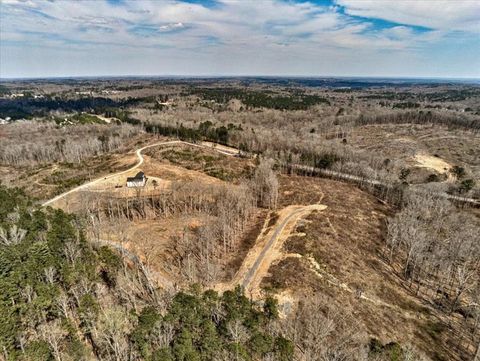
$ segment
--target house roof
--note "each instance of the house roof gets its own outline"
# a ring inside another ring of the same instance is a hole
[[[133,177],[127,177],[127,182],[136,181],[143,181],[145,177],[145,176],[144,172],[139,172]]]

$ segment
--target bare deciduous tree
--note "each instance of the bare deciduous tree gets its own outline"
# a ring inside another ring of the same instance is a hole
[[[128,335],[132,328],[132,324],[129,316],[125,309],[120,306],[114,306],[111,308],[107,308],[102,311],[98,321],[94,327],[93,334],[98,343],[103,346],[103,349],[107,351],[106,358],[107,360],[124,361],[129,359],[130,345],[126,336]]]
[[[269,159],[264,159],[262,158],[259,164],[251,181],[252,185],[251,186],[256,197],[259,205],[271,209],[276,209],[277,205],[278,197],[278,181],[276,176],[273,170],[273,160]]]
[[[67,333],[61,326],[61,321],[57,319],[57,320],[47,323],[42,324],[39,328],[38,332],[40,338],[48,343],[52,351],[55,360],[60,361],[62,360],[61,344],[63,340]]]

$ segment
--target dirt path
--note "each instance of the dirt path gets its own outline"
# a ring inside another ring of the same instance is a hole
[[[204,148],[210,148],[220,153],[225,155],[234,156],[239,154],[239,150],[236,148],[231,147],[220,144],[204,141],[200,143],[200,146]],[[198,146],[197,144],[189,143],[188,144],[196,146]]]
[[[112,121],[117,122],[117,121],[122,122],[117,118],[113,118],[115,117],[109,118],[99,115],[95,114],[89,114],[96,117],[104,121],[105,123],[110,124]]]
[[[278,218],[274,226],[271,227],[265,226],[254,246],[249,252],[237,273],[230,282],[217,285],[215,289],[220,292],[233,288],[240,284],[244,289],[246,294],[255,299],[261,297],[261,291],[260,286],[262,279],[266,276],[271,265],[275,261],[282,258],[282,247],[284,242],[290,235],[299,219],[306,216],[313,211],[320,211],[326,209],[325,205],[316,204],[307,206],[293,205],[288,206],[278,212]]]
[[[154,146],[167,145],[178,143],[180,141],[170,141],[168,142],[157,143],[150,145],[146,146],[136,150],[136,154],[139,161],[132,167],[124,171],[118,172],[105,177],[98,178],[92,181],[83,184],[77,187],[63,193],[43,203],[42,206],[46,206],[51,204],[63,198],[68,195],[96,184],[107,179],[123,174],[130,172],[135,169],[139,167],[145,161],[141,153],[143,150]]]

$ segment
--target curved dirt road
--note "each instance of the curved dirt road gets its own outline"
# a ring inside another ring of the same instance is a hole
[[[250,250],[237,273],[230,282],[217,285],[214,288],[221,292],[226,290],[235,288],[237,285],[241,285],[247,295],[253,298],[257,298],[261,296],[260,283],[267,274],[272,263],[282,257],[282,248],[284,243],[294,229],[296,224],[301,218],[306,216],[313,211],[321,211],[327,208],[327,206],[318,204],[304,206],[296,205],[288,206],[278,212],[278,219],[272,227],[268,228],[264,228],[254,245]]]
[[[219,153],[229,156],[234,156],[239,153],[236,149],[218,144],[209,142],[202,142],[198,144],[188,142],[179,140],[175,140],[173,141],[169,141],[156,143],[145,146],[136,150],[135,153],[139,161],[133,166],[126,170],[111,174],[105,177],[101,177],[89,182],[83,184],[77,187],[65,192],[58,195],[53,198],[42,203],[42,206],[47,206],[63,198],[68,195],[86,188],[91,186],[97,183],[113,177],[127,173],[137,168],[143,164],[144,160],[142,153],[143,150],[153,147],[159,146],[163,146],[183,144],[201,148],[206,148],[214,150]]]

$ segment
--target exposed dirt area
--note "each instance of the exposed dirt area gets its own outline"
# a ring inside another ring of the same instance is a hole
[[[323,211],[312,213],[293,228],[292,234],[285,243],[283,251],[285,255],[281,261],[273,264],[269,271],[270,277],[264,279],[262,285],[266,290],[283,295],[287,290],[292,297],[288,298],[287,309],[295,308],[295,304],[304,297],[319,293],[327,297],[328,303],[349,311],[364,324],[370,335],[385,343],[393,341],[403,343],[409,342],[414,343],[436,360],[453,359],[452,347],[459,347],[455,335],[462,327],[460,320],[453,317],[449,320],[442,319],[439,313],[414,295],[406,288],[401,278],[396,275],[385,261],[383,243],[386,218],[392,211],[374,197],[350,185],[330,180],[295,177],[282,177],[280,182],[283,195],[281,202],[290,201],[307,200],[309,195],[312,203],[321,196],[321,202],[328,207]],[[453,329],[447,330],[446,321],[449,321]]]
[[[102,231],[97,237],[101,239],[107,239],[117,243],[136,254],[148,267],[158,272],[171,273],[174,268],[174,263],[171,259],[172,239],[186,231],[206,222],[207,218],[201,215],[175,215],[177,216],[156,219],[131,221],[125,220],[108,223],[104,223],[98,228]],[[171,279],[175,279],[174,274]]]
[[[109,223],[103,223],[96,228],[103,230],[98,235],[90,235],[90,239],[104,239],[109,240],[114,244],[120,245],[137,256],[152,272],[161,274],[173,283],[179,284],[180,274],[185,271],[180,268],[176,256],[176,240],[186,234],[193,233],[200,226],[208,222],[210,217],[201,214],[166,217],[156,219],[131,221],[125,220]],[[258,210],[257,213],[249,223],[234,252],[230,252],[222,258],[221,268],[219,277],[223,279],[231,279],[238,270],[262,229],[266,215],[266,210]]]
[[[396,160],[400,166],[426,166],[441,174],[445,172],[444,168],[458,165],[464,167],[474,179],[480,180],[480,159],[477,154],[480,147],[480,135],[467,131],[456,129],[450,129],[436,125],[399,124],[393,125],[384,125],[369,125],[354,128],[349,134],[347,140],[349,145],[360,149],[364,149],[382,154],[387,159]]]
[[[143,195],[153,195],[162,193],[170,187],[172,181],[193,181],[205,184],[225,184],[222,180],[208,175],[202,172],[184,168],[182,167],[160,162],[156,159],[143,154],[143,163],[138,167],[119,174],[113,174],[107,175],[102,179],[98,179],[92,184],[87,185],[80,191],[68,194],[50,204],[51,206],[61,208],[70,212],[78,212],[82,207],[82,199],[93,196],[105,194],[118,197],[129,197]],[[127,178],[133,176],[140,171],[143,171],[147,177],[147,181],[145,187],[137,188],[128,188],[126,185]],[[117,163],[123,163],[129,165],[122,168],[127,169],[133,166],[138,162],[138,157],[127,154],[123,159],[119,158]],[[132,162],[132,158],[137,160]]]
[[[449,170],[453,167],[448,163],[443,160],[443,159],[425,154],[416,154],[413,159],[422,167],[432,169],[436,171],[441,174],[445,174],[447,176],[447,180],[451,182],[455,181],[455,178]]]

